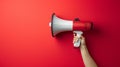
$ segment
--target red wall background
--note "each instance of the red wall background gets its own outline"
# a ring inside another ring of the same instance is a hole
[[[54,11],[59,17],[66,19],[72,20],[77,17],[84,21],[85,20],[93,21],[95,27],[93,31],[84,33],[89,51],[91,55],[95,60],[99,67],[120,67],[120,42],[120,12],[120,4],[119,0],[0,0],[0,67],[84,67],[84,66],[79,49],[74,48],[72,42],[73,36],[72,32],[70,32],[62,33],[55,38],[52,37],[50,28],[48,25],[51,19],[51,15]]]

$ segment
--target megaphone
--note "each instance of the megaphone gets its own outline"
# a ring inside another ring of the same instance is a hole
[[[53,37],[54,37],[58,34],[62,32],[71,31],[73,31],[74,34],[75,32],[77,36],[80,37],[83,33],[83,31],[91,30],[93,27],[93,23],[92,22],[80,21],[78,18],[73,20],[65,20],[60,18],[55,15],[55,13],[52,14],[51,23],[50,21],[49,25],[51,28],[51,32]],[[80,38],[78,41],[74,43],[74,47],[79,47],[80,45]]]

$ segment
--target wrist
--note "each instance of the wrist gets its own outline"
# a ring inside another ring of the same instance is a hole
[[[87,46],[85,44],[81,44],[80,49],[82,50],[83,49],[87,49]]]

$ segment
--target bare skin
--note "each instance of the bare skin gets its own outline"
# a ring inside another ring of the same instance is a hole
[[[98,67],[94,60],[93,59],[90,55],[85,42],[85,37],[81,36],[80,39],[81,41],[80,45],[80,49],[82,57],[85,67]],[[74,33],[74,38],[73,43],[77,41],[78,39],[78,38]]]

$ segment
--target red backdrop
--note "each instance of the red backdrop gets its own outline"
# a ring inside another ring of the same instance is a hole
[[[0,67],[84,67],[84,66],[79,49],[74,48],[72,42],[73,36],[72,32],[70,32],[62,33],[55,38],[52,37],[50,28],[48,25],[51,19],[51,15],[54,11],[59,17],[66,19],[72,20],[77,17],[84,21],[85,20],[93,21],[95,27],[93,31],[84,33],[89,51],[91,55],[95,60],[99,67],[120,67],[120,63],[119,65],[120,59],[120,30],[120,7],[119,3],[120,4],[119,0],[68,0],[0,0]]]

